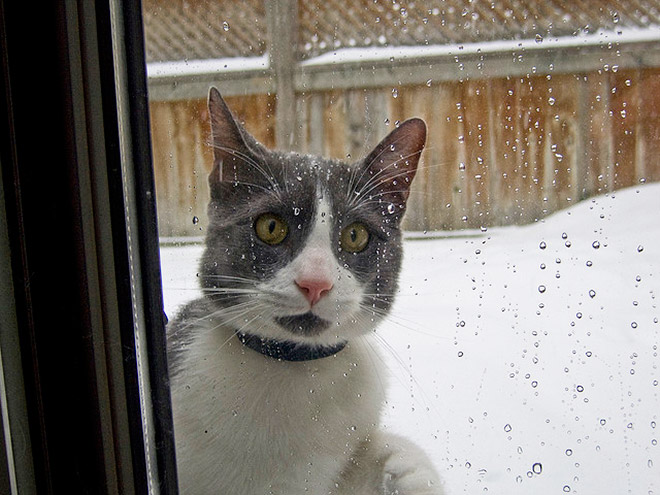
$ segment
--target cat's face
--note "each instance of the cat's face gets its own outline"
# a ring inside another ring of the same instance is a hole
[[[401,261],[401,236],[399,228],[409,190],[425,140],[426,127],[419,118],[405,122],[381,142],[363,161],[350,165],[339,161],[304,155],[269,151],[255,141],[233,118],[217,91],[212,88],[209,99],[215,161],[210,180],[209,228],[200,276],[207,295],[218,309],[217,321],[231,325],[238,331],[266,338],[320,344],[331,344],[371,331],[389,309],[396,290]]]

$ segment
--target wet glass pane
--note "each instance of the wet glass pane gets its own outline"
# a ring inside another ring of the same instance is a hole
[[[151,0],[144,3],[165,302],[170,323],[175,423],[182,483],[256,491],[334,493],[361,483],[416,493],[531,493],[647,493],[658,489],[658,347],[660,124],[660,5],[657,1],[583,3],[561,2],[376,1],[170,2]],[[209,87],[218,88],[237,125],[217,98],[209,114]],[[195,462],[196,448],[223,461],[212,465]],[[426,121],[426,145],[420,157],[418,120]],[[295,152],[273,155],[252,142],[242,128],[266,148]]]

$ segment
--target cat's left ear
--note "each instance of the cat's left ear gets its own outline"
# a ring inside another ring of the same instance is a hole
[[[212,142],[214,161],[214,166],[209,178],[211,186],[217,185],[221,182],[236,180],[246,177],[247,182],[255,173],[253,164],[260,149],[260,145],[256,141],[235,119],[216,87],[211,87],[209,91],[208,106],[211,125]]]
[[[379,143],[363,162],[364,169],[363,182],[370,184],[365,188],[369,191],[372,187],[380,193],[383,199],[404,207],[410,192],[410,186],[415,175],[420,156],[425,146],[426,136],[426,125],[424,121],[418,118],[413,118],[402,123]]]

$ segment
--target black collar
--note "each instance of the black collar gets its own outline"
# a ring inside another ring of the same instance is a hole
[[[345,348],[347,342],[340,342],[336,344],[328,346],[315,346],[287,341],[281,341],[254,336],[254,335],[237,332],[237,336],[243,345],[266,356],[279,360],[290,361],[305,361],[314,360],[331,356],[336,354]]]

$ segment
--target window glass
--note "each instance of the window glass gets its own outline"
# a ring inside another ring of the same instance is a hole
[[[650,493],[659,489],[658,413],[660,406],[658,362],[660,269],[660,164],[660,22],[658,1],[574,4],[570,2],[374,1],[250,2],[145,0],[144,13],[165,304],[170,321],[185,303],[202,296],[204,238],[209,229],[207,208],[214,151],[207,97],[210,86],[217,87],[239,123],[264,146],[354,162],[366,156],[386,135],[414,116],[425,120],[428,132],[402,224],[404,257],[394,305],[377,330],[364,337],[375,352],[368,363],[383,377],[382,430],[406,437],[427,452],[449,493],[488,491],[495,493],[565,492]],[[176,345],[193,346],[186,337]]]

